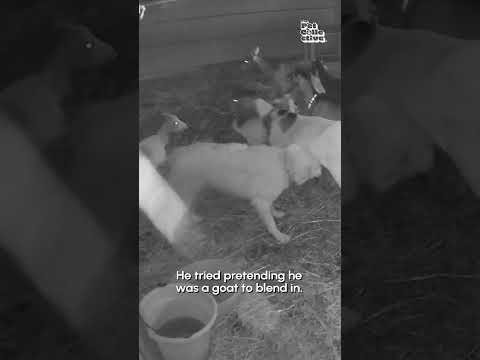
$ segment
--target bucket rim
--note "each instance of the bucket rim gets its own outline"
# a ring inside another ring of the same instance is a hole
[[[139,304],[139,315],[142,321],[148,329],[154,332],[156,337],[161,339],[165,342],[180,344],[189,342],[194,339],[198,338],[202,336],[213,328],[213,326],[217,319],[218,315],[218,305],[215,299],[211,294],[202,292],[197,293],[193,293],[190,295],[197,295],[204,296],[209,299],[210,303],[213,304],[213,313],[210,319],[202,328],[202,329],[195,333],[191,336],[187,338],[174,338],[166,337],[156,334],[155,330],[147,323],[143,317],[142,308],[142,304],[144,304],[144,300],[148,297],[148,295],[159,289],[168,287],[172,288],[180,284],[187,284],[182,282],[172,283],[160,287],[156,287],[147,293],[142,299]]]

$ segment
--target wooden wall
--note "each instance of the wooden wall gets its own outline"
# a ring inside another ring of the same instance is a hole
[[[303,54],[304,46],[300,41],[299,28],[301,19],[318,22],[320,28],[327,32],[327,43],[315,45],[317,55],[340,56],[340,0],[167,0],[146,2],[147,10],[144,18],[140,23],[140,79],[169,76],[176,73],[190,70],[197,66],[232,61],[245,58],[253,47],[260,45],[266,57],[286,58]]]

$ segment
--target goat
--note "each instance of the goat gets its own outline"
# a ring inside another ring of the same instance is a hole
[[[304,141],[317,136],[335,121],[316,116],[305,116],[294,113],[284,109],[277,108],[262,99],[243,98],[237,102],[235,108],[236,118],[232,125],[233,129],[244,137],[250,145],[269,144],[276,146],[287,146],[293,143]]]
[[[65,135],[66,131],[65,118],[61,102],[71,94],[70,76],[72,71],[76,69],[89,67],[103,64],[111,60],[116,56],[116,52],[111,46],[94,36],[89,29],[81,25],[61,24],[57,26],[60,33],[60,40],[56,49],[42,71],[14,82],[0,93],[0,103],[27,132],[38,145],[43,148],[53,141]]]
[[[280,243],[286,243],[291,238],[278,230],[274,218],[280,218],[285,214],[273,208],[273,203],[280,195],[293,182],[300,185],[310,177],[310,173],[319,171],[313,168],[313,164],[305,154],[264,145],[251,146],[235,143],[227,144],[205,143],[196,143],[189,146],[176,148],[167,159],[172,168],[167,180],[190,208],[198,192],[207,186],[227,194],[248,200],[256,210],[271,235]]]
[[[252,50],[249,59],[243,60],[244,64],[252,64],[258,67],[266,80],[266,84],[272,87],[272,98],[278,98],[291,91],[293,84],[289,81],[289,77],[292,71],[292,67],[288,64],[282,63],[275,67],[265,60],[261,55],[259,45]]]
[[[157,167],[165,161],[166,157],[166,150],[165,148],[169,141],[170,134],[182,132],[189,127],[175,115],[167,113],[161,113],[160,116],[163,117],[163,123],[158,131],[153,135],[147,137],[140,142],[139,147],[147,157],[151,160],[155,167]]]
[[[335,76],[329,72],[328,66],[324,63],[322,59],[318,59],[313,62],[312,67],[312,74],[316,77],[323,87],[329,99],[339,105],[341,104],[341,79]]]
[[[345,65],[343,71],[343,106],[347,109],[361,97],[366,95],[375,98],[386,106],[382,111],[391,119],[403,122],[407,119],[411,125],[411,131],[422,132],[451,157],[474,192],[480,197],[480,170],[476,156],[480,151],[480,146],[478,141],[479,123],[476,119],[476,102],[474,96],[480,91],[477,82],[473,81],[471,74],[475,73],[480,55],[477,42],[457,39],[427,31],[395,29],[377,25],[374,21],[370,22],[354,20],[343,24],[342,35],[346,51],[342,54]],[[378,153],[385,152],[392,144],[386,143],[374,151]],[[353,118],[346,127],[353,126],[355,122]],[[405,134],[404,142],[408,143],[407,136],[411,134]],[[345,128],[352,136],[356,133]],[[386,131],[388,125],[380,124]],[[448,92],[444,89],[455,89]],[[451,105],[454,100],[455,106]]]
[[[273,98],[280,98],[286,94],[290,94],[296,104],[300,107],[299,111],[303,114],[318,115],[334,120],[340,120],[340,95],[339,80],[330,75],[322,63],[308,64],[308,71],[302,68],[301,64],[290,65],[281,63],[276,69],[260,56],[260,48],[256,47],[252,52],[251,56],[252,60],[243,60],[248,64],[252,63],[257,65],[274,89],[274,94]],[[322,82],[326,82],[326,88],[323,88]]]
[[[8,115],[0,114],[0,156],[3,163],[8,164],[8,171],[4,172],[0,195],[1,212],[0,221],[0,246],[7,251],[44,297],[55,307],[68,323],[92,348],[106,359],[121,358],[126,352],[125,346],[119,347],[119,342],[130,343],[132,329],[127,318],[125,326],[117,327],[118,319],[136,313],[125,304],[131,301],[131,286],[139,281],[136,267],[125,266],[116,256],[115,248],[104,230],[66,186],[51,171],[27,136]]]
[[[333,120],[341,120],[340,95],[339,79],[335,79],[325,69],[323,64],[318,59],[313,65],[311,64],[301,66],[297,65],[294,73],[299,89],[303,95],[302,103],[304,104],[303,110],[305,114],[320,116]]]

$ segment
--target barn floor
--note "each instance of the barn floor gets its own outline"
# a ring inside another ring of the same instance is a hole
[[[256,214],[247,202],[235,199],[210,191],[204,192],[198,202],[198,213],[205,219],[201,229],[207,236],[207,240],[200,244],[195,259],[216,258],[228,259],[244,270],[296,271],[303,274],[302,280],[297,283],[304,289],[301,294],[249,295],[234,313],[217,323],[213,332],[212,360],[240,359],[245,360],[275,360],[340,359],[340,192],[328,173],[320,180],[313,180],[301,187],[294,187],[286,191],[278,200],[276,206],[289,214],[277,222],[280,230],[292,235],[292,241],[284,246],[278,246],[267,232]],[[230,129],[231,116],[230,105],[233,98],[252,93],[255,81],[260,79],[254,71],[242,69],[239,62],[207,67],[180,77],[144,82],[141,87],[141,113],[145,114],[155,105],[176,114],[194,129],[174,142],[182,144],[200,140],[214,140],[218,142],[242,141]],[[140,295],[160,284],[167,283],[178,268],[188,263],[187,259],[178,256],[167,242],[141,213],[139,217],[140,225]],[[143,130],[146,135],[153,130]]]
[[[20,273],[7,254],[0,250],[0,270],[1,274],[0,303],[0,359],[15,359],[62,360],[67,359],[78,360],[92,357],[87,353],[79,342],[77,338],[67,326],[63,319],[55,313],[51,305],[47,304],[24,276]]]
[[[360,358],[367,359],[466,359],[480,359],[480,315],[477,308],[480,303],[480,241],[480,203],[470,191],[454,166],[443,153],[439,152],[435,169],[427,177],[419,177],[403,184],[388,192],[382,200],[366,196],[357,202],[342,207],[342,304],[358,312],[363,320],[350,332],[342,335],[343,358],[348,359]]]

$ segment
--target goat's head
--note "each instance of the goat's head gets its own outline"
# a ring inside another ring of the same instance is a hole
[[[159,131],[165,133],[170,134],[183,132],[185,130],[189,128],[187,124],[180,120],[176,115],[164,112],[163,112],[159,114],[163,119],[163,123]]]
[[[326,92],[325,88],[324,88],[318,72],[313,64],[309,62],[301,62],[296,64],[291,76],[295,85],[291,92],[294,99],[295,103],[299,105],[302,111],[305,112],[309,110],[309,104],[316,93],[317,94],[321,94]]]
[[[113,47],[97,37],[86,27],[82,25],[77,25],[66,23],[59,23],[56,27],[60,35],[60,41],[55,56],[56,61],[60,61],[67,64],[71,68],[85,68],[104,64],[116,58],[117,54]]]

